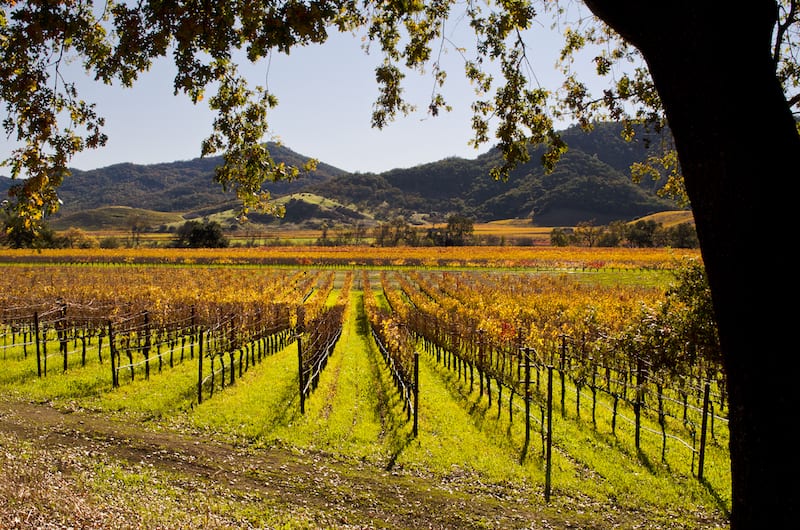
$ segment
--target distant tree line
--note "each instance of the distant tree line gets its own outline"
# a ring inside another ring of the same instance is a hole
[[[412,225],[404,217],[400,216],[369,229],[362,223],[358,222],[351,226],[344,226],[333,230],[326,222],[320,227],[321,235],[314,243],[321,246],[333,246],[371,244],[382,247],[405,246],[464,246],[477,243],[474,237],[474,220],[459,214],[453,214],[447,218],[446,225],[440,227],[436,226],[423,228]]]
[[[370,228],[361,221],[335,228],[326,222],[320,227],[321,235],[314,243],[323,246],[337,246],[371,244],[384,247],[399,246],[435,246],[504,245],[529,246],[535,243],[532,238],[521,237],[509,240],[501,236],[491,235],[478,237],[474,233],[474,220],[462,214],[452,214],[446,218],[446,224],[422,227],[414,225],[401,216]],[[631,223],[617,221],[597,227],[591,222],[580,223],[573,228],[554,228],[550,234],[550,244],[555,246],[614,247],[654,247],[699,248],[698,238],[693,225],[687,222],[668,227],[652,220],[641,220]],[[139,223],[131,224],[131,237],[125,241],[113,236],[98,238],[77,227],[57,233],[44,224],[35,230],[7,208],[1,208],[0,213],[0,246],[15,248],[98,248],[138,247],[145,227]],[[180,248],[225,248],[231,245],[224,228],[219,222],[206,219],[187,221],[174,231],[175,236],[168,245]]]
[[[670,227],[651,220],[640,220],[635,222],[616,221],[606,225],[596,226],[591,222],[580,223],[572,228],[555,228],[551,231],[550,244],[556,246],[615,247],[653,247],[700,248],[696,232],[692,223],[681,223]],[[444,246],[499,245],[507,244],[506,238],[498,236],[475,236],[473,219],[459,214],[448,216],[445,226],[416,227],[402,217],[397,217],[388,222],[382,223],[372,229],[372,244],[383,247],[400,246]],[[330,236],[330,227],[324,226],[321,237],[315,242],[320,245],[340,245],[361,244],[367,241],[367,231],[360,223],[357,227],[334,230],[334,235]],[[514,240],[516,246],[528,246],[534,244],[531,238],[522,237]]]
[[[375,246],[467,246],[475,243],[474,232],[474,220],[459,214],[453,214],[447,218],[447,225],[440,227],[435,226],[424,228],[414,227],[400,216],[387,223],[383,223],[373,229],[373,238]]]
[[[111,236],[99,238],[82,229],[73,227],[61,232],[54,231],[45,223],[35,227],[25,222],[25,220],[17,215],[4,203],[0,209],[0,247],[37,249],[54,248],[101,248],[138,247],[145,227],[139,223],[133,223],[131,227],[131,236],[124,241],[117,237]],[[194,220],[187,221],[176,230],[172,246],[184,248],[224,248],[229,246],[229,239],[225,236],[223,228],[218,222],[206,219],[202,221]]]
[[[650,220],[641,220],[631,223],[616,221],[604,226],[595,226],[590,222],[580,223],[571,229],[565,228],[555,228],[551,231],[550,240],[551,245],[556,246],[615,247],[621,246],[632,247],[662,247],[685,248],[699,248],[699,243],[694,226],[690,223],[682,223],[667,227],[660,223]]]
[[[0,237],[0,245],[12,248],[28,248],[33,249],[56,248],[100,248],[100,243],[97,238],[78,228],[72,228],[62,233],[57,233],[45,225],[36,231],[30,229],[21,224],[15,222],[11,224],[4,224]]]

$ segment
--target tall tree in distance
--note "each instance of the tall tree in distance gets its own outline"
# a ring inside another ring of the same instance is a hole
[[[798,454],[784,428],[800,404],[788,364],[794,353],[785,346],[792,312],[775,305],[776,296],[795,296],[775,271],[789,271],[787,253],[752,246],[777,230],[776,242],[785,240],[793,194],[785,192],[800,159],[800,137],[793,111],[798,106],[798,0],[757,0],[738,4],[707,0],[644,1],[603,0],[403,1],[314,0],[206,2],[186,1],[92,2],[88,0],[0,0],[0,98],[5,106],[4,131],[21,144],[7,161],[13,177],[25,177],[12,194],[17,214],[30,225],[58,207],[57,189],[75,152],[104,145],[103,119],[91,102],[84,101],[63,70],[67,60],[79,61],[98,82],[132,86],[156,58],[171,55],[177,68],[175,90],[218,111],[212,135],[201,146],[202,155],[224,153],[215,178],[224,188],[235,190],[245,209],[268,207],[268,181],[295,177],[303,169],[274,163],[263,142],[277,97],[262,87],[251,87],[237,69],[236,55],[254,61],[301,46],[325,42],[329,31],[362,32],[370,46],[384,57],[374,73],[379,89],[371,124],[379,129],[412,108],[403,96],[403,80],[409,70],[425,70],[433,76],[434,91],[426,104],[432,116],[449,109],[438,51],[449,43],[443,28],[450,19],[466,20],[474,36],[475,49],[463,50],[465,72],[475,88],[473,125],[476,145],[492,142],[504,153],[504,162],[490,172],[493,178],[505,178],[518,163],[528,160],[530,145],[547,146],[541,162],[550,169],[567,148],[553,124],[567,116],[586,127],[604,116],[631,125],[642,122],[669,133],[664,155],[636,173],[667,172],[676,191],[684,190],[693,212],[710,287],[729,384],[733,495],[732,528],[784,528],[796,525]],[[559,21],[564,37],[562,60],[566,80],[561,90],[551,91],[536,85],[524,37],[542,19]],[[596,73],[609,79],[608,89],[593,95],[571,68],[571,57],[594,44]]]

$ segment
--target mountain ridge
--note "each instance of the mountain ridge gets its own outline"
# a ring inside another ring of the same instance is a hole
[[[307,192],[342,204],[327,220],[337,222],[387,221],[399,217],[439,221],[456,212],[482,222],[507,218],[527,218],[542,226],[567,226],[585,222],[603,224],[616,220],[630,220],[659,211],[679,209],[675,204],[656,195],[659,183],[634,184],[629,175],[630,164],[645,159],[648,152],[646,132],[640,131],[635,142],[626,142],[620,136],[621,124],[601,122],[589,133],[573,127],[561,132],[570,147],[552,173],[546,173],[540,164],[541,148],[531,148],[531,161],[516,168],[506,181],[494,181],[488,171],[501,163],[501,153],[493,148],[473,159],[450,157],[434,162],[378,173],[350,173],[320,161],[316,172],[288,182],[268,182],[265,187],[275,198],[284,198],[288,218],[294,223],[318,222],[329,214],[286,198]],[[58,192],[64,204],[53,220],[67,221],[71,215],[100,207],[121,206],[181,214],[188,218],[235,208],[235,194],[223,191],[213,178],[215,168],[223,162],[220,156],[146,165],[123,163],[87,171],[73,170]],[[271,142],[268,146],[274,161],[299,166],[311,158]],[[288,221],[254,213],[252,222],[277,224]],[[0,193],[4,193],[13,181],[0,177]],[[303,213],[291,216],[290,206]]]

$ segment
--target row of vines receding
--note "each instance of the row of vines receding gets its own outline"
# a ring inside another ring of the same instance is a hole
[[[545,422],[554,412],[576,421],[588,420],[595,429],[614,437],[630,431],[634,452],[653,451],[664,464],[671,447],[686,457],[681,459],[702,480],[704,452],[711,446],[725,452],[728,443],[726,379],[719,358],[719,348],[705,290],[697,289],[687,296],[686,283],[697,280],[698,266],[690,263],[677,274],[679,286],[668,288],[592,285],[567,276],[549,275],[431,271],[381,274],[381,290],[390,308],[392,326],[413,334],[434,362],[442,365],[487,398],[490,406],[496,406],[498,416],[504,406],[512,418],[518,407],[515,396],[528,412],[532,403],[539,406],[544,452]],[[554,389],[544,388],[548,369],[555,373]],[[547,404],[547,391],[555,392],[554,404]]]

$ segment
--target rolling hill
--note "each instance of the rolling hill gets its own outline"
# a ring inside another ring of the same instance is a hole
[[[252,222],[267,224],[291,223],[297,225],[325,220],[333,224],[373,223],[398,217],[439,221],[454,213],[466,215],[480,222],[512,218],[530,219],[539,226],[568,226],[583,222],[602,224],[615,220],[630,220],[657,212],[677,209],[676,204],[656,196],[658,183],[633,184],[629,175],[630,164],[645,159],[647,150],[643,132],[638,141],[626,142],[620,137],[621,124],[603,123],[588,133],[574,127],[561,132],[570,148],[553,172],[546,174],[539,163],[541,152],[532,148],[530,162],[517,168],[506,181],[494,181],[488,171],[501,162],[499,150],[492,149],[474,159],[449,158],[433,163],[379,173],[349,173],[321,162],[316,172],[289,182],[268,183],[267,190],[287,208],[283,219],[256,214],[249,217]],[[206,216],[236,208],[234,194],[224,192],[213,180],[214,170],[221,162],[221,158],[213,157],[151,165],[119,164],[88,171],[74,170],[59,190],[63,205],[59,214],[50,219],[54,227],[75,226],[86,228],[113,222],[99,217],[112,205],[179,215],[184,219]],[[277,162],[302,164],[308,157],[276,144],[270,144],[270,151]],[[0,176],[0,193],[4,193],[13,181]]]

